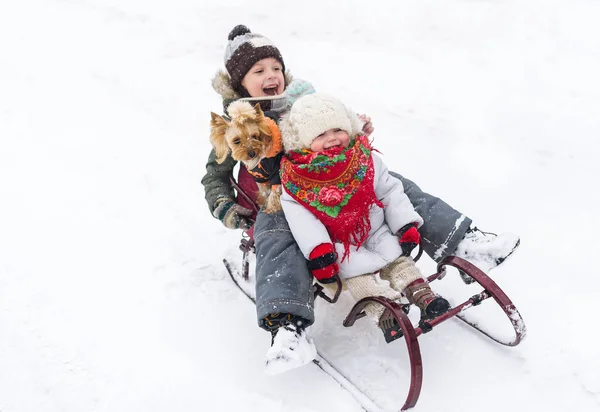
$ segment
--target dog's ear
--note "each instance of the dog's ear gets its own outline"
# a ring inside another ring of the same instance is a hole
[[[259,103],[257,103],[254,107],[254,109],[257,115],[257,121],[262,121],[264,117],[264,114],[261,108]]]
[[[211,129],[222,129],[226,130],[228,128],[229,124],[224,118],[217,114],[213,112],[211,112],[211,120],[210,125],[211,123]]]
[[[257,125],[261,134],[271,137],[272,137],[272,131],[267,122],[263,120],[262,122],[257,123]]]
[[[272,134],[271,130],[268,125],[265,121],[266,117],[265,118],[264,113],[261,108],[259,103],[257,103],[254,107],[256,114],[257,119],[256,122],[261,133],[261,134],[266,135],[270,137],[272,136]]]
[[[210,139],[211,143],[215,149],[217,163],[222,163],[226,158],[229,151],[229,147],[226,140],[225,135],[226,132],[229,127],[229,123],[222,117],[218,115],[211,111],[211,128]]]

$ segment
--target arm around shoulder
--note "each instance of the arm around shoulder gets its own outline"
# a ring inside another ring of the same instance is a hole
[[[235,199],[235,194],[234,189],[230,181],[230,177],[237,162],[229,155],[223,163],[218,164],[215,150],[212,149],[206,164],[206,173],[202,178],[201,182],[205,190],[205,199],[212,214],[217,205],[217,201],[222,198]]]

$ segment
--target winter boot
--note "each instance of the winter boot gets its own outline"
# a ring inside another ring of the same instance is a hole
[[[260,320],[260,326],[264,329],[268,330],[271,334],[271,344],[272,346],[276,335],[280,328],[286,324],[291,323],[300,325],[304,325],[305,321],[301,318],[287,313],[278,313],[271,314]]]
[[[449,302],[445,299],[436,295],[431,289],[428,283],[422,279],[417,279],[409,284],[405,289],[404,293],[410,303],[415,305],[421,309],[421,318],[431,319],[435,318],[443,314],[449,310],[450,306]]]
[[[500,264],[516,250],[520,243],[519,237],[516,234],[506,233],[498,235],[490,232],[484,232],[475,227],[468,229],[464,237],[457,246],[454,255],[462,258],[468,261],[486,273]],[[475,280],[462,271],[459,271],[462,280],[468,285]]]
[[[276,313],[268,316],[260,323],[271,331],[271,346],[266,355],[265,369],[266,373],[273,375],[281,373],[304,365],[311,362],[316,356],[316,349],[312,341],[307,340],[305,328],[306,322],[303,318],[289,314]]]
[[[403,335],[403,333],[400,326],[389,310],[385,310],[381,316],[379,320],[378,326],[383,332],[386,343],[390,343],[397,339],[401,338]]]

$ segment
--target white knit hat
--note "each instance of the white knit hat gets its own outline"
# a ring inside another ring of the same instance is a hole
[[[293,104],[288,116],[283,119],[280,126],[282,134],[282,143],[286,152],[310,147],[313,140],[321,134],[330,129],[338,128],[346,131],[351,138],[355,137],[362,129],[362,123],[359,118],[340,101],[332,96],[321,93],[314,93],[302,97]]]

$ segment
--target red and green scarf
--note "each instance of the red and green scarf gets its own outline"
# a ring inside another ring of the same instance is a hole
[[[372,148],[366,136],[358,134],[348,148],[336,147],[320,152],[313,152],[305,149],[289,152],[281,161],[281,178],[283,188],[296,200],[315,215],[325,226],[332,240],[344,244],[344,253],[342,260],[348,255],[350,245],[360,246],[366,240],[370,230],[369,210],[373,204],[383,208],[383,204],[377,199],[374,188],[374,168],[371,154]]]

